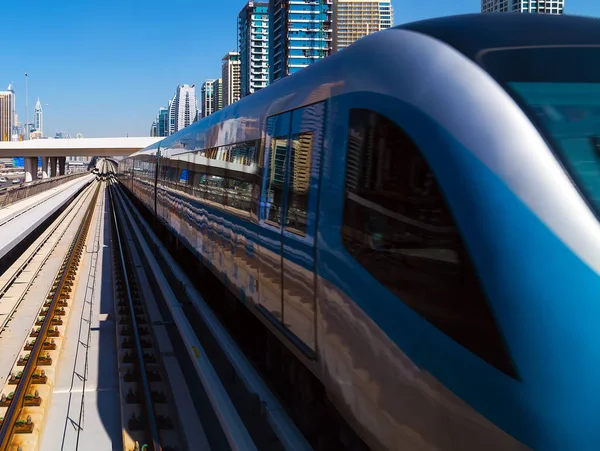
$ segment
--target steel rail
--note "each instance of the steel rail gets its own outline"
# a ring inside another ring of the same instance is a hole
[[[8,291],[23,272],[29,265],[58,229],[67,219],[70,213],[76,208],[76,205],[71,210],[67,211],[53,228],[47,234],[39,244],[13,274],[0,290],[0,298],[4,297]],[[83,206],[90,193],[83,191],[83,198],[74,202],[76,204],[80,200],[84,201],[75,214],[70,220],[65,229],[44,258],[41,263],[39,268],[34,276],[28,282],[23,294],[0,325],[0,334],[12,319],[15,312],[19,308],[29,289],[58,245],[60,241],[77,215]]]
[[[140,377],[142,381],[145,403],[147,410],[145,417],[148,424],[152,442],[152,447],[154,451],[161,451],[162,449],[160,442],[157,424],[153,406],[150,387],[146,373],[146,368],[143,351],[138,331],[137,321],[129,281],[129,276],[125,265],[124,248],[119,229],[119,224],[116,213],[116,206],[111,189],[109,187],[109,194],[111,202],[112,218],[114,222],[115,236],[120,260],[127,299],[129,306],[133,333],[135,340],[139,366],[140,366]]]
[[[14,393],[0,429],[0,451],[8,451],[15,431],[16,423],[24,405],[25,397],[30,386],[32,377],[38,365],[38,360],[42,351],[46,335],[49,330],[59,300],[69,276],[77,267],[93,214],[100,187],[98,186],[79,228],[75,238],[71,244],[68,254],[61,268],[60,278],[39,332],[22,373],[21,379]]]

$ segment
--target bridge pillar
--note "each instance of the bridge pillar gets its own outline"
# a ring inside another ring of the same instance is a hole
[[[37,165],[38,157],[25,157],[25,182],[29,182],[37,180]]]
[[[49,157],[41,157],[42,165],[42,179],[46,179],[49,178]]]
[[[59,175],[66,175],[66,157],[58,157],[59,173]]]
[[[57,174],[57,157],[49,157],[49,177],[55,177]]]

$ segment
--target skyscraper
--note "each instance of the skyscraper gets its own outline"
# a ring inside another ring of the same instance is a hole
[[[38,98],[37,103],[36,103],[34,111],[34,127],[37,132],[39,132],[40,136],[43,137],[43,112],[39,97]]]
[[[161,107],[158,114],[153,122],[151,127],[150,136],[155,137],[165,137],[169,135],[169,109],[167,108]]]
[[[15,105],[16,101],[15,94],[11,84],[6,91],[0,91],[0,141],[10,141],[12,138],[13,129],[15,122]]]
[[[178,86],[174,95],[169,104],[168,115],[169,131],[169,135],[177,132],[190,125],[194,120],[196,116],[197,105],[196,102],[195,85],[182,84]]]
[[[168,108],[161,107],[158,114],[157,119],[158,124],[157,136],[164,137],[168,136],[169,114]]]
[[[221,78],[217,78],[219,79],[214,80],[213,86],[214,104],[213,112],[218,111],[223,108],[223,83]]]
[[[202,84],[201,91],[201,102],[202,118],[206,117],[214,112],[214,82],[217,80],[207,80]]]
[[[244,97],[254,92],[267,86],[269,81],[269,11],[267,2],[254,2],[250,1],[246,5],[240,12],[238,16],[238,42],[240,55],[241,71],[241,77],[240,96]]]
[[[333,37],[333,51],[335,52],[347,47],[357,40],[369,34],[385,29],[390,28],[393,24],[393,9],[390,0],[385,1],[369,0],[334,0],[333,11],[333,22],[334,26]]]
[[[269,0],[270,38],[270,50],[269,79],[271,83],[296,72],[326,57],[331,53],[332,43],[332,0],[297,1],[291,0]]]
[[[240,99],[240,86],[241,82],[240,75],[241,64],[240,59],[240,54],[237,52],[228,52],[222,59],[222,70],[223,92],[223,107],[230,105]]]
[[[562,14],[564,9],[564,0],[485,0],[481,0],[481,10],[483,13],[492,12],[511,12],[534,13],[557,14]]]

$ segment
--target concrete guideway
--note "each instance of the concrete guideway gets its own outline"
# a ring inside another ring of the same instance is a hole
[[[36,275],[40,276],[27,292],[27,297],[12,315],[15,323],[21,324],[18,329],[10,328],[16,333],[7,337],[2,334],[2,339],[8,338],[9,342],[3,343],[3,350],[8,343],[23,347],[11,372],[12,376],[2,390],[0,414],[4,419],[0,432],[0,449],[12,449],[18,445],[26,449],[37,449],[40,432],[51,397],[50,389],[54,379],[56,366],[64,340],[64,330],[69,321],[72,304],[76,301],[70,293],[78,287],[79,253],[86,251],[83,247],[84,239],[88,237],[86,228],[91,220],[90,205],[93,205],[97,196],[97,186],[92,186],[78,198],[60,225],[63,230],[49,257],[34,269]],[[25,421],[27,417],[27,423],[19,424],[16,419]],[[4,298],[9,302],[12,297]],[[19,431],[31,433],[15,433]]]
[[[40,450],[111,449],[122,449],[120,416],[116,414],[119,410],[119,394],[117,378],[116,345],[110,250],[110,236],[107,213],[106,193],[103,185],[97,202],[95,216],[92,222],[79,274],[79,281],[71,308],[70,319],[65,331],[62,350],[56,369],[56,375],[45,422],[41,432]]]
[[[43,193],[35,195],[0,210],[0,259],[12,250],[56,211],[67,203],[86,185],[92,182],[95,177],[90,175],[72,181]]]

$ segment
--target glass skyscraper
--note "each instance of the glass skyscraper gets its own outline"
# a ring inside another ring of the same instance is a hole
[[[483,13],[492,12],[510,12],[533,13],[556,14],[562,14],[564,9],[564,0],[481,0],[481,10]]]
[[[241,96],[243,97],[267,86],[269,79],[269,11],[267,2],[253,2],[251,1],[241,10],[238,16],[238,42],[241,65]]]
[[[331,53],[332,45],[332,6],[333,0],[299,0],[269,0],[270,33],[269,78],[271,83],[296,72],[326,57]]]

